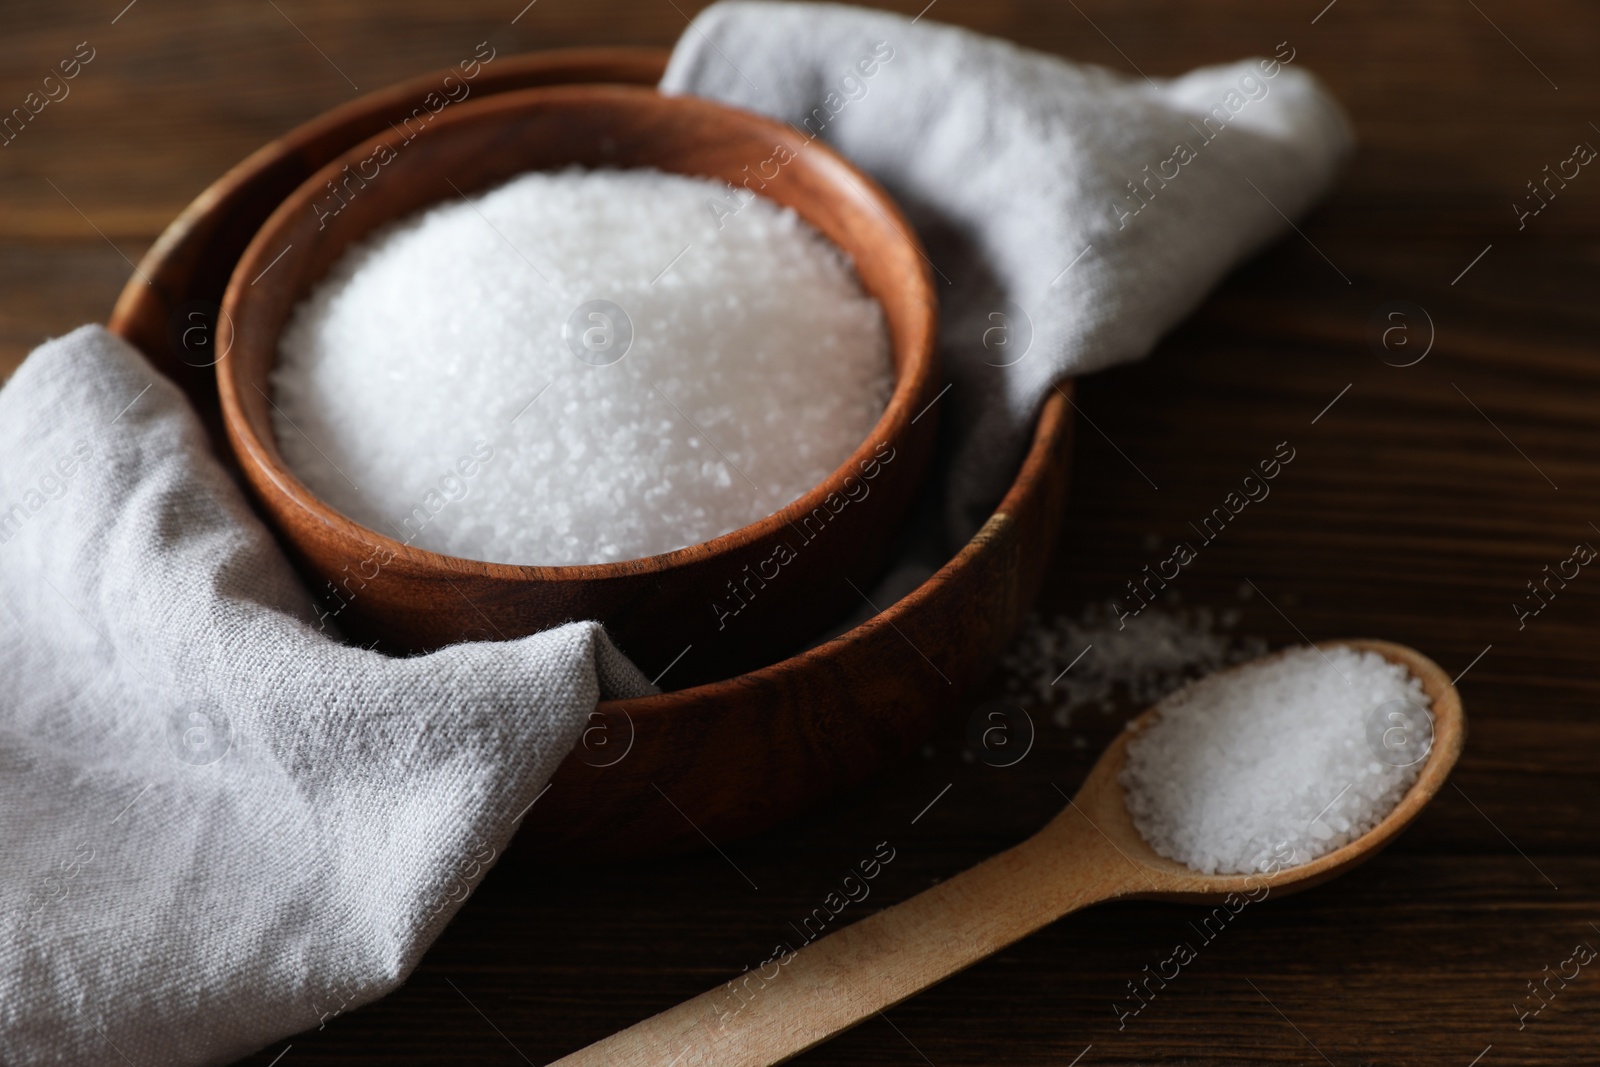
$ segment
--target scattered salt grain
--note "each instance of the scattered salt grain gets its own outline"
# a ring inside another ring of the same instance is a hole
[[[1008,695],[1042,708],[1054,708],[1052,718],[1062,729],[1071,725],[1073,712],[1092,705],[1103,711],[1115,710],[1118,698],[1140,712],[1193,677],[1265,654],[1268,646],[1258,637],[1238,637],[1229,632],[1238,622],[1238,611],[1215,612],[1208,608],[1146,608],[1138,617],[1123,624],[1113,604],[1091,604],[1075,617],[1060,615],[1048,621],[1032,615],[1002,659]]]
[[[1156,719],[1130,742],[1122,776],[1128,809],[1139,832],[1157,852],[1204,873],[1250,873],[1292,849],[1293,864],[1304,863],[1362,836],[1391,811],[1418,776],[1426,749],[1404,762],[1374,743],[1370,734],[1374,712],[1403,701],[1412,708],[1414,729],[1431,732],[1431,705],[1418,680],[1405,669],[1372,652],[1302,647],[1195,681],[1158,703]]]
[[[727,198],[723,184],[651,170],[525,173],[486,194],[442,204],[388,226],[350,249],[294,313],[284,332],[274,378],[276,439],[290,468],[329,504],[364,525],[422,548],[497,563],[564,565],[627,560],[700,543],[757,520],[800,497],[842,464],[871,431],[887,403],[893,380],[884,318],[840,251],[791,211],[758,196],[722,226],[706,204]],[[623,322],[595,319],[581,306],[598,299],[622,308],[633,336],[621,359]]]

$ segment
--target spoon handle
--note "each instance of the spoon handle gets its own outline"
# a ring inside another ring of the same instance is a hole
[[[718,1067],[761,1067],[781,1063],[994,953],[1076,909],[1132,891],[1132,869],[1082,814],[1056,819],[1030,839],[903,902],[872,915],[744,975],[742,981],[721,986],[563,1058],[551,1067],[667,1067],[714,1064]]]

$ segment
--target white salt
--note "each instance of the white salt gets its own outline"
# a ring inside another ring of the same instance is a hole
[[[806,493],[845,461],[876,425],[893,386],[887,332],[881,309],[862,289],[846,257],[792,211],[757,197],[735,215],[710,210],[730,194],[723,183],[651,170],[569,171],[525,174],[478,197],[444,203],[384,228],[350,249],[293,314],[284,331],[274,378],[276,439],[289,466],[322,499],[361,524],[425,549],[502,563],[565,565],[632,559],[703,542],[766,516]]]
[[[1261,870],[1272,856],[1292,855],[1291,864],[1305,863],[1362,836],[1391,811],[1417,777],[1432,739],[1431,705],[1418,680],[1405,669],[1372,652],[1302,647],[1197,680],[1157,703],[1155,720],[1130,741],[1122,779],[1129,811],[1139,832],[1158,853],[1204,873],[1248,873]]]
[[[1196,676],[1265,654],[1267,645],[1260,637],[1232,635],[1240,615],[1235,609],[1218,612],[1203,606],[1191,608],[1148,606],[1136,620],[1124,621],[1113,602],[1087,605],[1076,617],[1058,615],[1048,622],[1032,614],[1001,660],[1008,695],[1041,708],[1054,708],[1052,719],[1062,727],[1070,726],[1074,712],[1091,705],[1107,713],[1127,704],[1142,710]]]

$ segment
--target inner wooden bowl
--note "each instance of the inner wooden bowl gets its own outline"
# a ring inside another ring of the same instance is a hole
[[[935,349],[935,300],[923,251],[894,204],[874,183],[829,149],[785,125],[703,100],[614,84],[528,89],[443,109],[414,133],[409,126],[373,137],[335,158],[288,196],[260,229],[231,274],[219,324],[217,384],[226,433],[250,489],[323,597],[340,603],[337,624],[354,639],[378,638],[397,649],[421,651],[464,640],[512,638],[575,619],[599,619],[640,669],[674,687],[725,678],[783,657],[861,601],[859,593],[885,561],[928,466],[936,424],[932,411],[921,417],[938,389]],[[683,550],[617,563],[559,567],[486,564],[425,551],[359,525],[322,501],[287,468],[274,439],[270,378],[283,326],[292,310],[350,245],[387,222],[530,171],[569,166],[646,167],[744,184],[752,168],[782,146],[792,157],[759,193],[794,210],[848,254],[864,287],[882,305],[888,325],[896,383],[885,413],[851,458],[799,500],[756,523]],[[731,626],[714,606],[730,582],[745,588],[754,573],[760,586]],[[870,493],[858,502],[839,505],[868,470],[875,472]],[[785,543],[793,557],[772,575],[765,567]],[[329,183],[345,191],[338,214],[328,213]],[[375,177],[352,184],[350,174],[370,175],[373,159],[385,159]]]

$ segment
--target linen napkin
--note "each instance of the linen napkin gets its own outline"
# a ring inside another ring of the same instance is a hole
[[[590,622],[515,641],[461,646],[399,660],[344,645],[318,627],[309,596],[217,462],[184,399],[131,348],[98,328],[85,328],[36,350],[0,393],[0,1062],[218,1064],[379,997],[400,983],[495,858],[603,695],[638,695],[648,686]],[[948,27],[830,5],[735,4],[708,9],[683,36],[663,86],[772,113],[830,141],[885,183],[907,208],[938,271],[954,448],[948,526],[959,536],[976,527],[1009,480],[1037,406],[1055,379],[1140,356],[1237,260],[1277,233],[1327,185],[1349,142],[1343,119],[1288,52],[1153,84],[1067,63]]]
[[[1122,76],[935,22],[832,4],[724,2],[704,10],[680,39],[660,88],[702,96],[776,117],[838,149],[895,195],[926,245],[941,305],[940,348],[950,392],[942,400],[956,432],[945,501],[949,548],[961,545],[985,521],[1012,478],[1041,401],[1059,380],[1141,357],[1235,264],[1280,234],[1328,188],[1352,143],[1348,122],[1314,77],[1300,68],[1291,42],[1276,44],[1268,57],[1200,69],[1174,80]],[[775,161],[753,159],[739,196],[775,174]]]
[[[400,983],[480,879],[576,738],[600,695],[640,695],[651,688],[593,623],[576,623],[517,641],[457,645],[423,657],[394,658],[343,644],[319,628],[308,592],[214,457],[188,403],[137,351],[99,327],[84,327],[33,352],[0,393],[0,926],[0,1064],[221,1064],[380,996]]]

